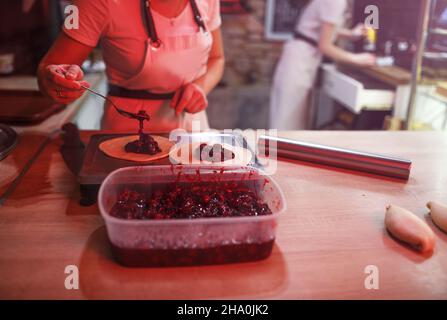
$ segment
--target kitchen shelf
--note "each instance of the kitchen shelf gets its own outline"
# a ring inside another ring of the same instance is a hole
[[[431,90],[429,91],[419,91],[419,94],[422,96],[437,102],[444,106],[445,110],[443,123],[441,127],[445,130],[447,130],[447,97],[441,95],[436,92],[436,90]]]
[[[430,34],[439,35],[443,35],[447,36],[447,28],[433,28],[429,30]]]
[[[443,27],[429,27],[433,24],[436,15],[435,11],[437,7],[437,0],[421,0],[421,10],[422,14],[419,22],[420,26],[418,32],[418,40],[417,51],[413,60],[412,77],[410,92],[410,99],[407,111],[405,126],[406,129],[411,129],[417,106],[418,94],[418,87],[427,81],[424,74],[424,62],[431,60],[434,62],[444,62],[447,58],[447,52],[439,51],[439,52],[427,50],[429,39],[429,35],[447,35],[447,29]],[[424,93],[423,95],[427,97],[436,99],[436,101],[440,101],[442,105],[447,106],[447,102],[442,98],[433,92],[434,93]],[[447,123],[447,107],[444,125],[444,129],[446,129]]]
[[[441,60],[447,59],[447,53],[445,52],[424,52],[423,57],[427,59],[439,60],[443,59]]]

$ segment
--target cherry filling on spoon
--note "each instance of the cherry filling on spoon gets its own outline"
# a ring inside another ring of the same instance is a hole
[[[210,161],[214,163],[218,162],[222,162],[236,158],[235,157],[235,153],[230,150],[226,149],[220,144],[209,145],[205,143],[202,143],[197,150],[199,154],[199,159],[202,161]]]
[[[133,114],[131,117],[139,121],[139,129],[138,133],[139,135],[139,139],[128,143],[125,147],[125,151],[129,153],[145,154],[154,155],[162,151],[159,146],[156,140],[150,135],[144,132],[144,121],[149,121],[150,117],[145,110],[140,110],[137,114]]]

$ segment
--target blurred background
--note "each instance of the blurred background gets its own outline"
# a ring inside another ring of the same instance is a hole
[[[366,69],[338,66],[327,60],[319,70],[318,80],[312,93],[312,116],[310,127],[315,130],[447,130],[447,0],[351,0],[346,14],[347,28],[366,19],[365,7],[372,4],[380,8],[380,28],[375,34],[373,46],[363,40],[351,44],[339,43],[343,47],[354,52],[360,52],[366,49],[380,56],[392,57],[393,65],[385,68]],[[296,21],[302,8],[302,0],[221,0],[226,66],[224,78],[209,98],[210,104],[208,111],[211,126],[218,129],[231,128],[268,128],[270,96],[273,74],[285,41],[291,38]],[[0,5],[0,92],[0,100],[9,95],[11,90],[36,90],[35,70],[39,61],[59,32],[64,16],[63,9],[70,1],[50,0],[1,0]],[[94,97],[84,97],[72,119],[82,129],[98,129],[102,111],[102,101]],[[96,89],[105,93],[107,85],[99,47],[82,66]],[[11,114],[11,106],[2,101],[1,110],[8,109],[8,117],[0,114],[0,122],[18,121]]]

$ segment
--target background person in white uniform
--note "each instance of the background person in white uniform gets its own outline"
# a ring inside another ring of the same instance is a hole
[[[310,0],[303,10],[295,31],[295,38],[285,44],[282,55],[276,69],[274,77],[271,96],[270,115],[270,128],[282,130],[303,130],[308,128],[309,120],[309,98],[317,73],[320,64],[324,55],[339,63],[345,63],[365,67],[375,65],[376,59],[374,55],[366,53],[355,54],[337,47],[334,42],[337,37],[341,37],[354,40],[362,39],[366,32],[366,28],[362,25],[350,30],[341,28],[344,18],[344,14],[347,8],[347,0]]]

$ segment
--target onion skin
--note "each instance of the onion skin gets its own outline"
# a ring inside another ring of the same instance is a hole
[[[427,207],[431,210],[431,217],[434,223],[438,228],[447,233],[447,205],[444,204],[439,202],[434,201],[427,203]]]
[[[421,219],[410,211],[400,207],[391,205],[387,209],[385,217],[385,225],[388,231],[396,238],[410,245],[422,253],[433,251],[435,244],[435,235],[428,225]]]

